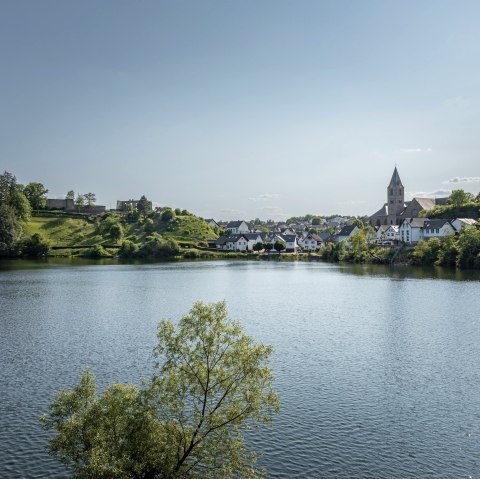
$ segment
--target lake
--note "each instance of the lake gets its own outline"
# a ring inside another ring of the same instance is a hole
[[[137,382],[149,373],[157,323],[161,318],[180,318],[197,298],[206,301],[226,300],[232,316],[256,339],[274,346],[272,365],[282,408],[273,425],[248,436],[249,445],[265,454],[261,461],[272,478],[480,478],[480,273],[433,269],[397,268],[305,262],[251,261],[224,261],[147,264],[53,260],[46,262],[12,261],[0,262],[0,477],[51,478],[69,477],[67,470],[46,452],[47,435],[41,428],[36,417],[45,412],[56,390],[73,386],[87,364],[91,366],[101,388],[113,381]]]

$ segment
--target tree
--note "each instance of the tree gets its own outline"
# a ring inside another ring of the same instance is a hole
[[[10,206],[5,204],[0,204],[0,256],[10,254],[14,252],[15,245],[20,238],[22,231],[21,223],[16,218],[14,209]]]
[[[90,192],[83,195],[87,204],[88,208],[89,207],[95,206],[96,199],[96,195],[93,193]]]
[[[253,250],[259,252],[263,250],[264,248],[264,243],[260,242],[258,242],[253,245]]]
[[[181,209],[179,208],[175,208],[175,210],[174,211],[176,216],[180,216],[182,213]]]
[[[75,198],[75,192],[73,190],[69,190],[71,191],[68,191],[66,195],[66,199],[69,199],[74,200]]]
[[[270,253],[270,252],[273,248],[274,247],[273,243],[269,242],[265,243],[264,244],[264,249],[268,252],[266,253]]]
[[[175,214],[173,210],[171,208],[167,208],[163,210],[161,214],[161,220],[165,222],[167,222],[172,220],[175,218]]]
[[[188,314],[180,319],[176,327],[171,321],[163,320],[158,329],[158,345],[154,348],[155,366],[151,379],[141,388],[120,384],[113,384],[101,395],[97,394],[94,376],[88,369],[73,390],[58,393],[47,414],[40,419],[45,428],[56,432],[49,445],[51,450],[63,463],[73,468],[75,478],[93,478],[190,479],[203,477],[211,479],[227,479],[235,477],[256,478],[262,475],[255,465],[255,454],[247,451],[242,432],[251,426],[270,422],[274,412],[278,411],[278,398],[271,385],[272,375],[269,365],[271,347],[255,343],[252,338],[244,334],[240,325],[230,319],[224,302],[208,304],[196,302]]]
[[[280,254],[286,247],[285,242],[281,241],[276,241],[274,245],[274,249]]]
[[[109,231],[110,237],[115,243],[122,239],[124,234],[123,226],[119,223],[113,223],[110,228]]]
[[[47,194],[49,190],[45,188],[43,184],[38,182],[31,182],[25,187],[23,191],[30,204],[32,208],[37,210],[45,207],[47,202],[46,194]]]
[[[474,196],[470,193],[466,192],[461,189],[457,189],[459,190],[453,190],[447,200],[447,204],[449,204],[455,206],[462,206],[470,202],[474,202]]]
[[[76,199],[75,203],[78,208],[83,208],[85,205],[85,199],[84,195],[78,194]]]
[[[38,257],[45,256],[49,253],[50,249],[50,243],[46,240],[39,234],[35,233],[29,238],[23,241],[21,247],[21,253],[29,257]]]
[[[14,175],[5,171],[3,175],[0,175],[0,255],[8,255],[15,253],[25,222],[29,219],[31,212],[31,206],[24,194],[22,185],[18,184]]]
[[[152,210],[152,202],[148,200],[144,194],[140,199],[137,204],[137,209],[141,214],[145,216],[149,214]]]

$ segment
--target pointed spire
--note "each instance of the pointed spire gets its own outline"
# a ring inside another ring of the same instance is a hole
[[[403,185],[399,176],[398,171],[396,165],[390,182],[389,187],[394,186],[403,186]]]

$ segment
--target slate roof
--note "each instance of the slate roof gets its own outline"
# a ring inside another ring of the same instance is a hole
[[[240,225],[245,222],[242,220],[238,220],[240,221],[232,221],[227,224],[227,228],[236,228],[240,226]]]
[[[433,220],[428,220],[424,222],[424,228],[434,229],[436,228],[440,229],[441,228],[446,224],[444,223],[449,223],[449,221],[445,219],[431,219]]]
[[[435,204],[435,199],[429,198],[414,198],[414,200],[416,200],[424,210],[426,210],[434,208]]]
[[[356,225],[352,225],[348,226],[344,226],[339,233],[338,236],[349,236],[352,232],[355,229]]]
[[[388,204],[385,203],[382,208],[372,215],[370,216],[388,216]]]
[[[408,218],[404,220],[404,222],[407,221],[413,227],[422,228],[424,225],[425,221],[428,221],[428,218],[412,218],[408,219]]]
[[[289,235],[288,234],[286,235],[283,234],[279,236],[286,242],[295,242],[296,238],[296,236],[295,234]]]
[[[403,185],[399,176],[398,171],[396,165],[390,182],[389,187],[392,186],[403,186]]]
[[[233,235],[223,236],[219,237],[216,241],[216,245],[224,246],[227,242],[236,242],[242,237],[248,240],[245,234],[235,234]]]

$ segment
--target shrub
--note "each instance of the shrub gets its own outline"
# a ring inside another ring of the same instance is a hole
[[[21,253],[26,256],[31,257],[39,257],[48,255],[50,249],[50,245],[48,241],[43,238],[40,234],[36,233],[29,238],[23,241],[21,248]]]

